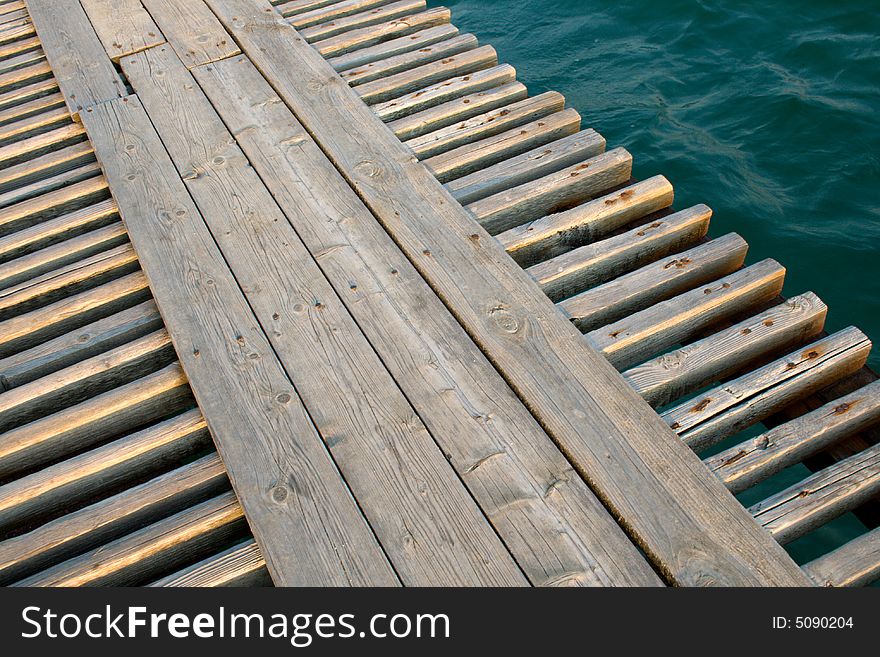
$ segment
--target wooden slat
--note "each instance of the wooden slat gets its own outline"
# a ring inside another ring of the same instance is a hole
[[[162,321],[154,302],[147,301],[71,332],[41,343],[29,349],[0,360],[0,387],[4,390],[14,388],[52,373],[88,358],[122,345],[163,327]]]
[[[768,259],[668,300],[661,302],[618,321],[589,332],[586,337],[619,369],[627,368],[656,355],[677,344],[686,342],[697,333],[732,316],[742,314],[759,305],[775,299],[781,292],[786,270],[775,261]]]
[[[528,93],[526,87],[518,82],[501,85],[501,86],[467,95],[387,123],[397,137],[403,141],[419,137],[492,110],[502,108],[527,98]]]
[[[98,158],[113,186],[115,198],[144,268],[149,271],[152,290],[224,462],[277,584],[393,584],[397,581],[282,368],[265,337],[138,100],[132,97],[98,106],[83,117]],[[286,539],[293,534],[299,538],[295,547]]]
[[[486,115],[475,123],[470,122],[461,129],[471,133],[464,139],[451,135],[442,136],[438,155],[423,159],[424,163],[440,182],[447,182],[489,166],[578,132],[581,121],[580,115],[573,109],[561,110],[565,100],[560,95],[545,96],[538,113],[548,116],[508,130],[510,124],[507,119],[513,113],[513,126],[530,119],[516,116],[516,103],[507,109],[514,111],[504,114],[504,108],[496,114]],[[495,128],[492,124],[502,122],[501,132],[494,134]],[[451,144],[451,149],[447,150],[445,144]]]
[[[36,468],[130,431],[146,423],[155,421],[165,414],[173,413],[191,400],[182,370],[175,364],[137,381],[102,394],[89,400],[3,434],[0,443],[0,479],[5,479],[14,474]]]
[[[8,203],[12,204],[31,199],[36,197],[91,178],[100,176],[100,169],[95,162],[87,162],[81,166],[58,173],[42,180],[38,180],[19,188],[0,195],[0,206]]]
[[[237,54],[239,49],[201,0],[141,0],[146,8],[178,55],[188,68]]]
[[[315,10],[330,5],[337,4],[341,0],[291,0],[288,2],[273,2],[276,6],[277,11],[281,12],[285,16],[290,16],[309,11]]]
[[[711,212],[706,206],[699,205],[653,221],[602,241],[584,245],[531,267],[526,270],[550,299],[557,301],[567,298],[652,261],[666,256],[690,245],[704,237],[708,230]]]
[[[191,410],[181,415],[56,464],[0,487],[0,533],[17,526],[25,526],[37,519],[52,515],[60,515],[59,511],[75,507],[113,489],[119,490],[154,476],[164,468],[180,462],[212,445],[204,420],[198,410]]]
[[[243,511],[233,492],[228,492],[117,540],[15,583],[14,586],[66,587],[79,586],[115,586],[144,584],[157,575],[199,558],[242,534],[246,527]]]
[[[0,124],[5,125],[57,108],[66,108],[63,96],[54,80],[47,80],[25,89],[36,89],[37,91],[18,103],[7,103],[0,112]]]
[[[739,430],[752,425],[800,398],[804,397],[853,372],[863,366],[871,347],[870,341],[857,329],[849,329],[804,347],[796,352],[707,392],[686,404],[682,404],[664,413],[664,417],[691,447],[700,452]],[[816,330],[817,323],[813,323],[809,329]],[[748,360],[742,359],[739,367]]]
[[[469,34],[464,34],[420,48],[416,50],[403,53],[348,69],[341,73],[342,78],[352,86],[364,85],[378,81],[444,58],[472,50],[478,47],[478,42],[476,36]]]
[[[215,452],[198,460],[84,508],[65,515],[29,532],[0,542],[0,584],[8,584],[123,536],[229,489],[229,484],[220,456]]]
[[[88,16],[107,54],[113,61],[117,61],[122,57],[162,43],[166,40],[139,0],[81,0],[82,5]]]
[[[32,184],[66,171],[83,166],[94,161],[93,152],[90,144],[86,140],[27,161],[15,166],[0,170],[0,190],[13,191],[20,187]]]
[[[780,543],[785,544],[801,536],[875,497],[880,490],[880,445],[874,445],[862,452],[833,464],[802,481],[752,506],[749,510],[768,532]]]
[[[467,208],[487,231],[493,235],[521,224],[574,205],[624,183],[631,178],[632,157],[625,149],[616,148],[514,188],[503,191],[469,204]]]
[[[387,5],[394,0],[344,0],[324,4],[329,6],[320,6],[298,11],[294,8],[289,8],[283,5],[276,8],[286,17],[292,16],[290,23],[298,29],[305,28],[366,11],[382,5]]]
[[[36,27],[44,50],[71,114],[75,117],[84,108],[125,95],[124,84],[109,60],[82,7],[78,0],[27,0],[28,9]]]
[[[253,540],[249,540],[157,581],[149,585],[156,587],[235,587],[271,585],[271,580],[259,547]]]
[[[0,320],[4,320],[46,305],[59,299],[102,284],[138,269],[137,259],[131,244],[123,244],[118,246],[27,280],[0,291]]]
[[[118,218],[115,202],[109,199],[41,223],[0,238],[0,263],[29,254],[67,239],[73,238],[90,230],[98,229],[111,223]],[[89,145],[89,154],[93,153]]]
[[[656,176],[588,202],[566,211],[549,215],[510,229],[496,236],[514,260],[525,267],[536,264],[540,261],[558,256],[572,249],[597,240],[637,219],[669,207],[673,201],[673,187],[663,176]]]
[[[469,94],[497,87],[514,82],[516,78],[516,71],[511,65],[503,64],[472,73],[451,78],[397,98],[373,105],[372,110],[384,121],[393,121]]]
[[[388,236],[312,140],[245,57],[195,69],[196,76],[229,127],[349,309],[466,484],[533,584],[658,584],[658,580],[579,477],[572,472],[562,455]],[[298,144],[293,151],[286,144]]]
[[[844,437],[855,434],[880,421],[880,382],[876,382],[833,401],[807,414],[778,426],[758,436],[706,459],[707,467],[717,475],[733,493],[737,493],[814,454]]]
[[[5,59],[20,53],[26,52],[40,47],[40,41],[34,34],[32,36],[15,40],[0,44],[0,58]]]
[[[10,71],[0,74],[0,91],[5,91],[27,85],[51,77],[52,73],[52,69],[44,59],[30,64],[26,66],[16,68]]]
[[[357,29],[382,23],[424,10],[426,6],[426,0],[396,0],[387,4],[345,17],[338,18],[310,27],[300,27],[300,33],[305,40],[311,43],[333,37]],[[297,22],[294,18],[291,23]]]
[[[593,130],[586,130],[514,157],[482,170],[448,183],[447,188],[458,201],[464,205],[479,201],[491,195],[501,193],[514,187],[520,186],[597,156],[605,151],[605,140]]]
[[[108,352],[83,361],[45,377],[6,392],[0,396],[0,431],[4,431],[49,414],[146,375],[172,362],[175,356],[168,335],[163,329]]]
[[[45,61],[45,55],[40,47],[4,59],[0,59],[0,73],[6,73],[38,62]]]
[[[72,239],[64,243],[54,245],[25,256],[0,264],[0,291],[77,262],[80,262],[99,253],[119,246],[127,241],[127,234],[121,222],[116,222],[110,225]]]
[[[146,278],[142,272],[136,272],[111,282],[0,323],[0,357],[5,357],[36,345],[149,299],[150,291]]]
[[[72,123],[47,132],[0,147],[0,166],[7,167],[44,153],[84,139],[84,132],[80,124]]]
[[[0,140],[5,145],[14,140],[22,140],[53,128],[56,128],[69,121],[69,113],[65,107],[61,106],[5,124],[0,129]]]
[[[377,43],[373,45],[357,49],[349,53],[329,58],[328,62],[338,71],[346,71],[406,53],[410,53],[454,37],[459,33],[458,29],[447,22],[432,27],[428,27],[412,34]]]
[[[247,0],[207,0],[247,54],[339,168],[419,270],[529,406],[608,505],[672,581],[683,584],[807,583],[809,579],[760,527],[601,355],[588,346],[579,332],[490,237],[393,135],[324,60],[264,3]],[[676,477],[658,477],[658,471],[676,471]]]
[[[429,87],[442,82],[449,81],[458,76],[463,76],[496,66],[498,61],[496,50],[490,46],[484,46],[458,54],[450,55],[442,59],[359,86],[355,90],[365,102],[372,105],[388,102],[405,94],[422,91],[430,93]]]
[[[658,261],[561,302],[559,306],[581,331],[587,332],[620,320],[649,306],[729,274],[742,266],[749,245],[736,234],[728,235]]]
[[[804,569],[818,585],[830,587],[853,587],[867,585],[880,578],[880,528],[876,528],[839,548],[805,565]]]
[[[358,29],[314,43],[314,47],[323,57],[334,58],[393,39],[410,35],[421,30],[441,25],[450,21],[451,13],[447,8],[439,7],[377,25]]]
[[[449,175],[452,170],[461,176],[530,149],[532,145],[525,139],[517,140],[522,150],[511,153],[509,140],[502,136],[488,143],[470,144],[527,124],[537,122],[536,127],[542,127],[540,119],[563,110],[565,99],[555,91],[546,93],[497,109],[479,115],[406,141],[406,145],[422,160],[427,160],[426,165],[437,175]],[[570,111],[566,119],[571,122],[576,117],[579,126],[580,116]],[[469,145],[474,147],[451,154],[446,152]],[[447,154],[442,160],[436,156]],[[478,155],[473,154],[474,149],[478,151]]]
[[[32,113],[32,104],[46,96],[53,95],[60,90],[56,79],[47,79],[22,87],[11,90],[0,94],[0,116],[5,122],[13,118],[18,118]]]
[[[29,227],[46,220],[51,219],[107,197],[109,189],[106,180],[101,176],[96,176],[84,181],[0,209],[0,236]]]
[[[516,585],[525,583],[523,575],[405,397],[248,162],[189,72],[169,48],[161,46],[123,59],[122,64],[230,268],[269,339],[335,461],[402,582],[408,585]],[[409,483],[414,475],[423,483],[415,488]]]

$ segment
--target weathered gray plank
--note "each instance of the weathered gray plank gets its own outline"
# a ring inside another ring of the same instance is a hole
[[[80,0],[106,52],[113,61],[117,61],[123,56],[163,43],[164,37],[152,18],[143,7],[140,0]]]
[[[758,436],[706,459],[707,467],[717,475],[733,493],[737,493],[814,454],[836,441],[859,432],[880,421],[880,382],[875,382],[844,396],[800,417],[780,425]]]
[[[562,455],[327,159],[247,59],[242,57],[195,69],[195,75],[325,273],[454,466],[534,584],[655,584],[659,582],[580,478],[572,472]]]
[[[60,517],[29,532],[0,542],[0,584],[8,584],[118,538],[230,489],[222,461],[217,453],[214,453],[96,503]]]
[[[587,346],[581,335],[504,251],[449,194],[354,93],[332,68],[264,3],[247,0],[207,0],[247,54],[332,159],[419,270],[550,431],[584,475],[669,578],[681,584],[805,584],[810,580],[666,426],[601,355]],[[676,477],[661,476],[659,472],[676,472]]]
[[[249,540],[157,581],[149,585],[156,587],[235,587],[271,585],[271,580],[258,546],[253,540]]]
[[[162,328],[162,321],[154,302],[147,301],[71,332],[43,342],[29,349],[0,360],[0,388],[6,390],[17,387],[85,359],[114,348]]]
[[[311,417],[397,574],[406,585],[515,585],[525,583],[522,573],[349,313],[238,147],[196,82],[170,48],[161,46],[122,59],[122,64],[228,264]]]
[[[426,0],[396,0],[384,5],[342,17],[336,18],[310,27],[298,25],[302,37],[311,43],[346,33],[353,30],[382,23],[424,10],[426,6]],[[292,25],[299,21],[295,18],[290,21]]]
[[[624,372],[625,379],[653,406],[662,406],[704,386],[741,371],[744,365],[765,356],[802,344],[822,330],[827,310],[825,304],[811,292],[788,299],[781,304],[721,331]]]
[[[296,28],[304,28],[323,23],[336,19],[363,12],[378,6],[388,4],[394,0],[345,0],[321,3],[316,3],[315,0],[310,0],[312,7],[296,7],[297,3],[282,4],[275,8],[284,16],[290,18],[290,23]]]
[[[239,49],[201,0],[141,0],[172,46],[188,68],[237,54]]]
[[[748,247],[745,241],[736,234],[729,234],[688,250],[657,261],[559,303],[559,307],[581,331],[587,332],[620,320],[649,306],[729,274],[742,266]]]
[[[695,399],[664,412],[664,417],[691,447],[699,451],[718,442],[737,431],[752,425],[788,405],[862,368],[872,345],[858,329],[848,329],[802,348],[797,351],[714,389]],[[818,304],[803,304],[804,298],[797,302],[808,315],[824,316],[824,308],[820,307],[818,313],[808,310]],[[811,330],[818,331],[816,323],[807,324]],[[747,362],[743,353],[740,368]],[[793,307],[783,303],[785,309]]]
[[[847,587],[864,586],[880,578],[880,528],[876,528],[839,548],[805,565],[804,569],[819,586]]]
[[[150,285],[199,403],[274,578],[280,584],[393,584],[397,581],[386,560],[251,311],[138,100],[132,97],[94,107],[82,116],[98,158],[114,188],[114,196],[143,266],[151,272]],[[298,536],[296,544],[289,541],[288,536]]]
[[[373,45],[360,48],[349,53],[329,58],[328,62],[338,71],[346,71],[406,53],[410,53],[456,36],[459,32],[457,28],[447,22],[432,27],[428,27],[412,34],[377,43]]]
[[[880,445],[875,445],[855,455],[837,462],[794,485],[752,506],[749,510],[768,532],[780,543],[785,544],[805,534],[873,498],[880,490]]]
[[[556,257],[572,249],[596,240],[637,219],[669,207],[673,200],[673,187],[663,176],[656,176],[562,212],[549,215],[513,228],[496,236],[508,252],[521,266],[528,267],[546,259]]]
[[[450,21],[451,13],[447,8],[440,7],[387,22],[350,31],[337,36],[315,42],[314,47],[323,56],[327,58],[335,58],[393,39],[410,35],[416,32],[441,25]]]
[[[47,57],[71,114],[76,117],[81,110],[95,104],[124,96],[126,88],[106,54],[79,0],[27,0],[27,6]]]
[[[461,204],[466,205],[530,182],[597,156],[605,150],[605,139],[593,130],[589,129],[506,160],[485,169],[452,181],[446,185],[452,194]]]

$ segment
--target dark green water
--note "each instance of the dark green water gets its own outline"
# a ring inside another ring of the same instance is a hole
[[[611,147],[624,146],[634,155],[636,178],[662,173],[674,184],[678,209],[703,201],[714,209],[711,235],[738,232],[751,244],[749,263],[771,256],[787,267],[786,295],[814,291],[829,305],[828,331],[854,325],[880,341],[880,57],[880,5],[877,0],[829,0],[608,2],[576,0],[431,0],[430,5],[451,7],[455,25],[497,48],[501,60],[513,64],[533,95],[550,89],[561,92],[584,117],[584,125],[603,134]],[[865,530],[849,515],[789,545],[792,555],[803,563]],[[740,496],[749,504],[806,475],[801,465]],[[880,367],[880,349],[874,349],[870,365]]]

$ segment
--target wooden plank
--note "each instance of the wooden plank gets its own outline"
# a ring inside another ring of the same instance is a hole
[[[517,398],[300,125],[244,56],[194,70],[196,76],[256,169],[383,360],[517,560],[534,585],[589,584],[656,585],[659,581],[630,543]]]
[[[69,122],[70,116],[65,107],[60,106],[7,123],[0,130],[0,140],[6,147],[11,141],[24,139],[34,136],[39,132],[43,132],[54,127],[58,127],[62,124]]]
[[[358,86],[355,91],[365,102],[372,105],[386,102],[412,92],[424,91],[430,93],[428,87],[451,79],[458,76],[463,76],[496,66],[498,62],[497,53],[491,46],[483,46],[462,53],[449,55],[439,60]]]
[[[517,81],[502,86],[470,94],[387,123],[389,127],[402,142],[419,137],[492,110],[502,108],[527,98],[528,93],[526,87]]]
[[[816,391],[862,367],[870,351],[871,344],[858,329],[849,329],[801,348],[797,351],[723,385],[711,390],[686,404],[680,405],[664,413],[664,417],[693,449],[700,451],[741,430],[758,422],[791,403]]]
[[[271,581],[258,545],[251,539],[200,562],[150,584],[155,587],[235,587],[271,585]]]
[[[834,464],[752,506],[749,510],[768,532],[782,544],[788,543],[873,498],[880,490],[880,445],[874,445],[862,452]]]
[[[472,132],[465,140],[448,135],[440,140],[452,146],[448,151],[444,144],[439,154],[422,161],[440,182],[447,182],[578,132],[581,122],[580,115],[573,109],[561,110],[565,99],[550,96],[539,112],[548,115],[510,130],[507,120],[511,112],[503,115],[504,107],[497,115],[491,114],[482,116],[486,121],[470,122],[461,129]],[[501,132],[494,134],[495,128],[492,123],[502,122]],[[513,103],[507,110],[516,110],[517,103]],[[530,120],[530,115],[522,120]],[[522,121],[515,121],[514,126]]]
[[[464,34],[419,48],[345,70],[341,75],[351,86],[365,85],[415,68],[454,55],[469,51],[478,47],[478,40],[474,35]]]
[[[162,43],[166,40],[152,18],[147,12],[139,0],[81,0],[82,5],[106,52],[113,61],[117,61],[122,57]]]
[[[0,206],[9,203],[15,203],[31,199],[44,194],[96,177],[100,176],[100,167],[94,162],[88,162],[76,168],[60,172],[43,180],[37,180],[18,189],[10,191],[0,195]]]
[[[686,342],[697,333],[732,316],[740,315],[757,306],[775,299],[781,292],[786,270],[774,260],[767,259],[710,283],[657,304],[617,321],[589,332],[586,337],[619,369],[627,368],[654,356],[677,344]]]
[[[98,502],[60,517],[29,532],[0,542],[0,584],[6,585],[114,540],[230,489],[222,461],[217,453],[213,452],[205,457]]]
[[[243,534],[247,527],[242,509],[234,493],[230,491],[138,531],[17,582],[12,586],[45,587],[107,586],[140,585],[159,575],[194,559],[198,559]]]
[[[328,62],[336,70],[342,72],[365,66],[393,57],[415,52],[456,36],[460,31],[448,22],[419,30],[414,33],[360,48],[346,54],[328,58]]]
[[[290,24],[299,29],[321,24],[340,18],[363,12],[381,5],[388,5],[393,0],[344,0],[327,3],[323,6],[314,7],[310,9],[291,7],[283,4],[275,8],[286,17],[290,17]],[[289,3],[295,5],[297,3]]]
[[[758,436],[706,459],[707,467],[717,475],[733,493],[738,493],[791,465],[798,463],[844,437],[858,433],[880,420],[880,382],[875,382],[800,417],[778,426]]]
[[[0,290],[19,284],[77,262],[82,261],[101,252],[120,246],[127,241],[127,234],[121,222],[115,223],[70,240],[61,244],[57,244],[0,265]]]
[[[435,174],[446,173],[453,169],[462,175],[495,163],[516,154],[498,145],[498,140],[507,145],[510,141],[502,138],[489,143],[493,146],[487,149],[485,143],[473,144],[474,149],[479,149],[480,157],[474,157],[470,152],[449,154],[446,160],[452,160],[452,164],[438,165],[438,156],[467,145],[499,134],[527,123],[538,121],[537,127],[542,127],[540,119],[563,110],[565,101],[563,96],[555,92],[547,92],[479,115],[407,141],[406,145],[422,160],[429,159],[428,166]],[[575,113],[569,113],[567,117],[570,122],[576,115],[578,126],[581,118]],[[531,145],[526,145],[520,153],[530,149]],[[522,145],[525,140],[518,140]]]
[[[72,123],[43,134],[38,135],[0,147],[0,166],[7,167],[52,150],[80,141],[84,138],[84,132],[81,125]]]
[[[150,289],[143,272],[136,272],[111,282],[0,323],[0,358],[31,347],[146,300],[150,298]]]
[[[158,372],[31,423],[5,433],[0,444],[0,478],[5,479],[17,473],[29,471],[130,431],[146,423],[155,421],[192,403],[185,376],[178,364],[173,364]]]
[[[526,271],[550,299],[556,301],[573,296],[590,287],[603,283],[631,270],[693,244],[705,236],[708,230],[711,212],[706,206],[699,205],[653,221],[602,241],[587,244],[530,267]]]
[[[0,531],[4,532],[16,526],[21,527],[98,498],[107,491],[117,491],[156,475],[164,468],[183,462],[196,453],[212,446],[206,423],[198,410],[194,409],[183,414],[21,478],[0,487]]]
[[[248,300],[311,417],[397,574],[405,585],[516,585],[526,583],[520,570],[345,307],[238,147],[196,82],[170,48],[161,46],[123,59],[122,67],[141,99],[232,272]]]
[[[300,33],[303,38],[310,43],[330,38],[359,28],[363,28],[403,17],[424,10],[426,6],[426,0],[396,0],[390,3],[365,11],[344,17],[337,18],[311,27],[300,27]],[[292,19],[292,24],[298,21]]]
[[[384,121],[392,121],[469,94],[501,86],[515,81],[516,77],[515,69],[511,65],[504,64],[442,81],[394,99],[373,105],[372,110]]]
[[[482,170],[447,183],[447,188],[461,204],[466,205],[530,182],[600,155],[605,149],[606,140],[593,130],[589,129],[506,160]]]
[[[6,392],[0,398],[0,432],[8,430],[65,408],[108,390],[121,386],[155,371],[174,361],[174,354],[168,335],[163,329],[108,352],[83,361],[45,377]]]
[[[107,225],[118,219],[117,209],[114,201],[109,199],[53,219],[47,220],[30,227],[0,238],[0,262],[4,262],[42,249],[67,239],[71,239],[88,231],[98,229]],[[90,144],[87,151],[90,156],[93,152]]]
[[[30,103],[45,96],[52,95],[59,91],[58,81],[53,78],[36,82],[27,86],[14,89],[0,94],[0,107],[4,111],[0,114],[6,121],[10,116],[19,117],[32,112]],[[14,106],[26,105],[23,110]]]
[[[26,4],[37,30],[42,45],[71,114],[76,118],[81,110],[99,103],[124,96],[126,88],[106,54],[79,1],[75,0],[27,0]]]
[[[469,204],[467,208],[484,228],[492,235],[556,211],[562,210],[624,183],[631,178],[632,157],[625,149],[617,148],[542,177]]]
[[[238,54],[240,51],[234,42],[201,0],[141,0],[146,8],[182,61],[190,68],[202,64]]]
[[[441,7],[429,10],[377,25],[365,27],[347,32],[334,37],[315,42],[314,47],[324,58],[335,58],[372,46],[400,37],[405,37],[419,31],[449,23],[451,16],[449,9]]]
[[[734,272],[743,265],[748,246],[737,234],[729,234],[693,248],[658,261],[561,302],[559,306],[581,331],[589,332],[643,310],[655,303],[660,302]]]
[[[673,187],[663,176],[656,176],[562,212],[549,215],[510,229],[496,236],[514,260],[526,267],[536,264],[541,260],[556,257],[572,249],[597,240],[637,219],[670,207],[673,201]]]
[[[88,358],[122,345],[163,327],[162,321],[154,302],[148,301],[87,325],[77,330],[43,342],[29,349],[0,360],[0,389],[9,390],[52,373]]]
[[[864,586],[880,578],[880,528],[876,528],[839,548],[805,565],[804,569],[818,585],[829,587],[849,587]]]
[[[247,54],[347,178],[418,269],[545,426],[587,480],[669,578],[679,584],[804,584],[810,581],[781,548],[755,524],[751,517],[600,354],[586,345],[579,331],[564,317],[495,240],[490,237],[380,121],[330,66],[264,3],[247,0],[207,0]],[[676,478],[656,474],[675,471]]]
[[[150,271],[150,286],[201,408],[274,578],[278,584],[395,584],[397,580],[321,440],[178,175],[139,100],[132,97],[94,107],[82,117],[99,160],[113,186],[115,198],[144,268]],[[287,537],[298,536],[295,545]]]

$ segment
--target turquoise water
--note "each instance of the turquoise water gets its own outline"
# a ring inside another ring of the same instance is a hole
[[[771,256],[787,267],[786,295],[815,291],[830,307],[827,327],[830,332],[853,324],[880,341],[880,47],[880,8],[876,0],[737,2],[671,0],[627,3],[579,0],[431,0],[430,5],[451,7],[455,25],[497,48],[501,60],[513,64],[532,94],[556,89],[584,116],[584,125],[603,133],[610,146],[624,146],[634,155],[636,178],[662,173],[674,183],[677,208],[703,202],[713,208],[712,236],[737,231],[751,244],[749,263]],[[802,562],[832,548],[865,529],[849,515],[788,546],[794,557]],[[802,479],[807,471],[795,467],[741,497],[747,504],[762,498],[770,489]],[[870,365],[880,367],[880,349],[874,349]]]

